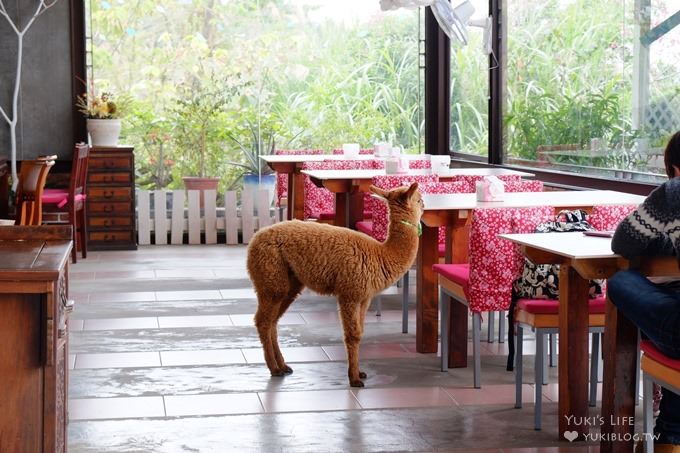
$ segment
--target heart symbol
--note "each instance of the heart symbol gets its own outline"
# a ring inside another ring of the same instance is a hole
[[[577,431],[566,431],[564,432],[564,436],[569,442],[573,442],[579,435]]]

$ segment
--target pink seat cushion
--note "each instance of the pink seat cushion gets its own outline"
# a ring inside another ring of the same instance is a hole
[[[559,301],[551,299],[519,299],[517,307],[531,314],[558,314],[559,306]],[[603,295],[597,298],[589,300],[589,314],[604,314],[606,299]]]
[[[467,288],[469,282],[470,272],[469,264],[465,263],[466,264],[437,264],[433,265],[433,271],[452,281],[457,284]]]
[[[45,189],[41,199],[44,204],[57,204],[57,207],[61,208],[68,203],[68,191],[61,189]],[[75,196],[75,201],[82,201],[86,199],[86,194],[79,194]]]
[[[438,245],[438,256],[440,257],[444,257],[446,252],[446,244],[441,242],[439,242]]]
[[[667,356],[657,349],[655,345],[651,341],[647,340],[643,340],[641,343],[641,350],[648,356],[652,359],[666,366],[675,370],[680,371],[680,359],[674,359]]]
[[[357,230],[366,234],[370,236],[372,236],[373,230],[373,222],[364,220],[356,223],[356,228]]]

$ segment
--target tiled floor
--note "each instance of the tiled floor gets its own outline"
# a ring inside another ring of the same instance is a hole
[[[348,387],[343,339],[334,299],[305,292],[280,322],[279,335],[283,354],[296,372],[284,378],[272,378],[263,364],[263,355],[252,319],[257,303],[244,269],[245,250],[244,246],[147,246],[131,252],[95,252],[71,267],[71,292],[77,303],[70,325],[70,452],[223,452],[430,451],[557,452],[598,451],[597,447],[560,441],[557,431],[555,369],[550,370],[551,385],[543,387],[544,431],[533,431],[533,343],[529,337],[525,344],[524,408],[514,409],[514,375],[505,371],[506,344],[482,343],[482,389],[473,389],[471,369],[454,369],[442,374],[437,354],[420,354],[415,351],[414,312],[410,312],[410,334],[401,334],[400,289],[390,288],[384,297],[382,317],[369,313],[360,352],[362,369],[368,373],[365,389]]]

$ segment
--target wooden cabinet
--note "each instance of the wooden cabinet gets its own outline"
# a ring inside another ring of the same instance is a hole
[[[69,328],[68,313],[72,305],[68,300],[68,264],[72,245],[71,226],[16,227],[14,226],[0,227],[0,338],[0,452],[67,452],[68,392],[68,344]]]
[[[91,250],[133,250],[137,249],[136,238],[135,207],[135,186],[134,155],[132,147],[95,147],[91,147],[88,170],[87,197],[87,212],[88,246]]]

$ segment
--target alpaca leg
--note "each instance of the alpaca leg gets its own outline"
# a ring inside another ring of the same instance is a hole
[[[368,299],[369,303],[361,308],[359,314],[360,318],[359,319],[359,329],[360,327],[359,333],[360,331],[359,338],[363,337],[364,330],[365,326],[365,317],[369,308],[371,300],[372,299]],[[360,370],[359,372],[359,376],[361,379],[365,379],[367,377],[366,373]]]
[[[281,376],[285,373],[279,367],[276,358],[273,344],[277,342],[275,338],[272,342],[272,330],[276,335],[275,323],[276,325],[276,313],[278,313],[277,304],[270,300],[266,301],[262,298],[258,298],[258,308],[255,317],[255,323],[263,349],[266,364],[272,376]]]
[[[364,304],[359,304],[353,301],[339,299],[339,312],[343,326],[344,334],[344,339],[348,361],[348,376],[351,387],[363,387],[364,383],[361,379],[361,373],[359,369],[359,346],[362,330],[361,322],[363,305],[367,305],[370,301],[365,301]]]
[[[279,370],[286,374],[291,374],[294,370],[286,364],[279,347],[278,340],[277,325],[278,321],[301,292],[303,286],[298,280],[292,281],[291,277],[290,285],[290,289],[286,299],[280,304],[276,321],[273,325],[270,331],[270,339],[276,362]]]

